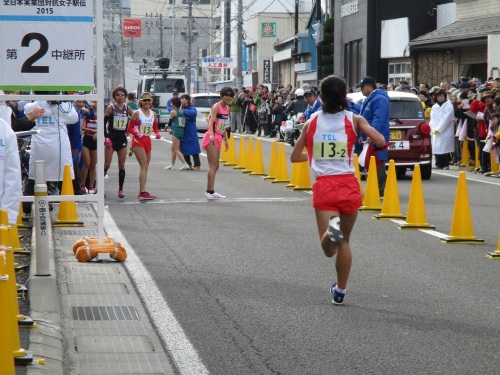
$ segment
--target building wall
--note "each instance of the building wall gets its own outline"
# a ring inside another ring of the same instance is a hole
[[[418,82],[414,82],[414,84],[427,83],[430,87],[438,85],[442,80],[449,82],[454,81],[456,76],[454,69],[456,56],[445,51],[444,49],[440,51],[424,51],[416,53],[414,57],[414,76],[418,78]]]
[[[457,5],[457,20],[468,18],[475,18],[483,16],[491,15],[494,10],[498,11],[500,4],[499,0],[454,0]]]

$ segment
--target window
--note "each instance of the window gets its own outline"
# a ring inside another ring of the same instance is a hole
[[[344,49],[344,73],[347,83],[349,87],[354,87],[361,79],[361,72],[362,50],[362,40],[356,40],[345,44]]]
[[[407,80],[411,86],[412,83],[411,64],[410,62],[396,62],[394,63],[389,63],[388,68],[388,83],[399,84],[399,80]]]
[[[145,83],[145,92],[151,92],[152,90],[156,93],[172,93],[174,88],[178,90],[178,92],[185,92],[184,83],[182,79],[174,79],[176,78],[168,79],[164,79],[160,77],[159,78],[147,79]]]

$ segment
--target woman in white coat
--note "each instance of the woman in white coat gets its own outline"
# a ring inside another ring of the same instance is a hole
[[[25,111],[28,112],[35,108],[43,108],[45,111],[43,115],[36,120],[34,129],[40,130],[39,134],[32,135],[31,144],[31,151],[29,163],[29,179],[25,189],[25,195],[34,195],[35,165],[35,161],[45,160],[45,175],[46,181],[51,183],[49,186],[49,190],[59,187],[62,182],[65,164],[70,164],[71,178],[74,179],[74,175],[71,148],[66,125],[76,123],[79,119],[78,114],[71,102],[56,102],[36,101],[25,106]],[[31,210],[31,205],[28,207],[23,205],[25,212],[30,214]]]
[[[454,150],[454,125],[453,121],[454,115],[454,109],[451,101],[447,100],[447,93],[441,89],[436,91],[435,96],[436,101],[431,110],[430,123],[432,138],[432,143],[433,153],[435,157],[435,169],[449,169],[450,155]]]
[[[16,224],[18,215],[20,198],[22,194],[21,183],[21,175],[20,162],[18,152],[17,139],[15,134],[8,123],[0,117],[0,208],[7,210],[8,214],[9,224],[13,225]]]

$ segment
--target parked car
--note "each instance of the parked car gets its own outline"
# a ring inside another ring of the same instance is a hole
[[[416,95],[397,91],[388,91],[390,102],[390,133],[389,160],[393,159],[396,167],[396,171],[398,175],[405,175],[408,170],[413,170],[415,165],[420,165],[421,175],[422,180],[427,180],[431,178],[432,172],[432,150],[430,130],[430,126],[425,120],[424,112],[421,103]],[[348,95],[351,100],[361,104],[364,97],[359,91]]]
[[[198,132],[207,132],[207,123],[208,117],[210,113],[211,107],[221,99],[219,93],[199,93],[192,95],[192,105],[196,107],[197,111],[196,125]]]

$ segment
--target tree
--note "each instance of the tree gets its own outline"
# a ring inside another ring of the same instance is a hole
[[[319,57],[321,62],[321,78],[326,77],[334,73],[333,63],[334,47],[333,41],[334,37],[334,18],[329,18],[324,22],[323,27],[323,40],[321,43],[321,56]]]

